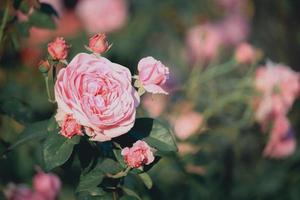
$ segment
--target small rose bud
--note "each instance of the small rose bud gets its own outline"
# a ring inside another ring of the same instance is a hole
[[[55,199],[55,198],[58,194],[61,187],[61,182],[59,178],[54,174],[50,173],[45,173],[41,171],[33,178],[33,185],[35,192],[39,193],[40,194],[46,199]]]
[[[54,41],[48,44],[48,52],[54,60],[63,60],[67,58],[68,54],[68,49],[69,47],[66,42],[62,37],[57,37]]]
[[[140,140],[138,140],[138,141],[134,143],[132,147],[130,148],[127,147],[122,150],[121,155],[125,156],[124,157],[125,162],[129,167],[134,168],[138,168],[142,166],[143,165],[147,165],[151,164],[154,160],[154,156],[150,146],[145,142]]]
[[[107,40],[107,38],[105,34],[96,34],[90,38],[89,41],[89,48],[95,53],[101,54],[104,53],[109,50],[110,46]]]
[[[56,116],[56,119],[61,127],[61,129],[60,134],[65,137],[71,139],[73,136],[78,135],[83,135],[82,130],[82,126],[79,124],[77,122],[73,117],[72,115],[68,114],[63,114],[61,110],[58,110],[58,112]]]
[[[41,73],[47,73],[50,69],[50,62],[49,64],[48,60],[41,60],[39,63],[39,69]]]

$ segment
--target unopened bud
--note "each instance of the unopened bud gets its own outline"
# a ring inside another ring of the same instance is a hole
[[[49,60],[44,60],[40,61],[39,65],[39,69],[41,73],[47,73],[50,69],[50,65],[48,61]]]
[[[89,39],[89,46],[90,50],[94,52],[95,53],[100,54],[104,53],[110,49],[111,45],[109,45],[106,35],[102,33],[103,34],[96,34]]]
[[[67,58],[68,54],[68,49],[69,47],[66,42],[62,37],[57,37],[54,41],[48,44],[48,52],[54,60],[63,60]]]

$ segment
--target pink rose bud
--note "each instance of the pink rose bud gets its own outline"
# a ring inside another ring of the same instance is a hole
[[[72,115],[69,114],[65,115],[65,116],[61,126],[61,132],[60,130],[61,135],[62,135],[67,138],[71,139],[73,136],[78,135],[83,135],[82,130],[82,126],[76,122]]]
[[[45,73],[47,73],[49,71],[50,67],[50,65],[48,61],[46,60],[42,60],[41,62],[40,60],[39,67],[40,72]]]
[[[106,52],[106,50],[107,52],[110,46],[108,42],[105,34],[95,34],[94,36],[89,39],[89,48],[95,53],[101,54]]]
[[[68,54],[68,49],[69,47],[66,42],[62,37],[57,37],[54,41],[48,44],[48,52],[54,60],[63,60],[67,58]]]
[[[162,87],[165,83],[166,81],[169,77],[169,68],[164,65],[159,61],[155,59],[152,57],[147,57],[142,59],[141,59],[138,64],[139,80],[144,89],[148,92],[152,93],[157,94],[157,93],[168,94]]]
[[[138,140],[138,141],[134,143],[132,147],[130,148],[127,147],[122,150],[121,155],[125,156],[124,157],[125,162],[129,167],[134,168],[138,168],[142,166],[143,165],[147,165],[151,164],[154,160],[154,156],[150,146],[145,142],[140,140]]]
[[[48,173],[48,174],[41,171],[33,178],[33,187],[36,193],[38,193],[43,196],[44,196],[45,199],[54,200],[55,198],[58,194],[60,190],[61,186],[61,182],[59,178],[55,175],[51,173]]]
[[[237,48],[235,52],[235,58],[238,63],[243,64],[249,64],[253,62],[255,60],[256,54],[255,50],[250,44],[246,43],[241,43]]]

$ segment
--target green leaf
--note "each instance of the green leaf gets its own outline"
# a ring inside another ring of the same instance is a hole
[[[147,188],[150,189],[152,188],[153,184],[151,177],[146,173],[140,173],[142,174],[138,174],[138,175],[140,178],[144,183]]]
[[[120,200],[133,200],[134,197],[134,199],[138,199],[138,198],[127,195],[125,195],[121,197]]]
[[[1,99],[0,106],[0,113],[3,114],[4,114],[14,119],[19,122],[24,124],[25,123],[32,122],[33,117],[33,113],[32,110],[29,105],[24,102],[21,101],[21,100],[14,98],[7,99],[5,98],[6,99]]]
[[[98,167],[105,173],[112,174],[116,174],[120,172],[121,170],[122,172],[122,166],[121,168],[120,164],[115,161],[111,159],[104,159],[99,165]]]
[[[139,200],[142,200],[140,196],[139,198],[139,195],[137,193],[130,189],[125,187],[122,187],[122,189],[124,192],[125,193],[129,196],[134,197]]]
[[[113,195],[104,191],[100,188],[95,188],[94,191],[96,193],[91,194],[88,192],[81,192],[77,194],[77,199],[80,200],[113,200],[112,196]]]
[[[62,136],[55,131],[51,131],[53,132],[49,132],[48,136],[44,142],[43,147],[43,154],[45,165],[45,169],[48,171],[52,169],[65,163],[70,157],[72,153],[74,146],[79,143],[80,139],[80,136],[76,136],[71,139],[66,138]]]
[[[161,151],[177,151],[177,147],[173,136],[170,130],[170,129],[165,126],[160,122],[156,120],[152,120],[154,121],[152,127],[151,133],[150,133],[149,137],[145,138],[145,141],[151,146]]]
[[[128,134],[123,135],[116,139],[122,146],[128,146],[138,140],[143,140],[147,142],[151,147],[155,148],[160,151],[167,152],[173,151],[177,151],[177,147],[173,136],[170,129],[157,120],[149,118],[138,118],[135,122],[134,127],[130,130]]]
[[[55,29],[56,27],[55,23],[52,17],[52,15],[50,15],[39,10],[36,10],[30,15],[29,20],[29,21],[31,25],[39,28],[50,29]]]
[[[121,150],[119,149],[114,149],[113,151],[116,158],[119,163],[122,167],[123,168],[125,169],[127,166],[124,161],[124,159],[122,155],[121,154]]]
[[[90,193],[95,193],[94,188],[96,188],[102,181],[104,177],[104,175],[102,171],[99,167],[95,167],[94,169],[87,173],[80,176],[80,179],[79,184],[76,190],[76,192],[79,192],[86,191]]]
[[[16,142],[7,149],[6,152],[10,151],[17,147],[22,145],[29,141],[34,140],[39,140],[45,138],[47,135],[47,128],[49,121],[50,120],[43,120],[45,121],[41,121],[27,125],[27,126],[20,135]]]

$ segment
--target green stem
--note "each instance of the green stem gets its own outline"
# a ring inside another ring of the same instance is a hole
[[[112,194],[113,200],[117,200],[117,195],[115,191],[113,191]]]
[[[116,179],[119,178],[126,176],[131,169],[131,167],[127,167],[125,171],[122,171],[118,173],[113,175],[111,174],[107,174],[106,173],[107,177]]]
[[[4,31],[8,20],[9,14],[9,1],[7,0],[6,2],[6,6],[5,8],[3,17],[1,22],[0,29],[0,46],[2,46],[2,41],[4,37]]]

